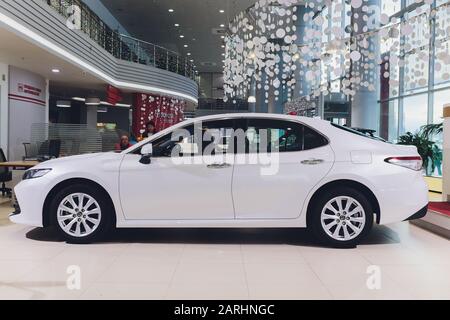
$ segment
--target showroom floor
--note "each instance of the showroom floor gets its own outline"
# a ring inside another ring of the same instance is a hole
[[[450,258],[449,241],[407,223],[376,227],[369,238],[356,249],[336,250],[318,247],[311,242],[304,231],[290,230],[121,230],[107,243],[84,246],[70,245],[60,241],[54,232],[11,224],[6,217],[10,211],[9,202],[3,203],[0,199],[0,299],[171,299],[410,299],[450,299]],[[81,273],[81,290],[67,290],[68,266],[79,266]],[[366,284],[373,270],[372,264],[381,272],[380,288],[370,290]]]

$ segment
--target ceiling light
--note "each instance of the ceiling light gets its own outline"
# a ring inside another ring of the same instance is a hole
[[[70,108],[71,106],[71,102],[66,100],[59,100],[56,102],[56,106],[60,108]]]
[[[74,97],[71,99],[77,101],[81,102],[85,102],[85,99],[80,97]]]
[[[220,27],[223,28],[225,27],[225,24],[221,24]]]
[[[173,13],[174,11],[174,9],[168,9],[168,12]]]
[[[178,37],[183,38],[184,38],[184,35],[181,35]]]
[[[225,10],[222,9],[218,11],[221,13],[225,13]]]
[[[125,107],[129,108],[132,106],[129,104],[124,104],[118,103],[114,106],[119,107]]]
[[[189,46],[186,44],[183,46],[186,48]]]
[[[187,53],[187,56],[191,56],[191,53]]]
[[[60,70],[56,68],[55,68],[51,70],[53,73],[60,73]]]
[[[225,45],[221,45],[222,48],[225,48]]]
[[[176,27],[179,27],[181,25],[177,23],[173,25]]]
[[[256,103],[256,97],[254,96],[249,96],[248,99],[248,103]]]
[[[224,37],[222,34],[221,39],[225,39],[225,35]]]
[[[96,106],[100,105],[101,102],[99,98],[91,97],[86,99],[85,104],[89,106]]]

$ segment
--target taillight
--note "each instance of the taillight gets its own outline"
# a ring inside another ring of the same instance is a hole
[[[422,158],[419,156],[401,156],[397,157],[392,157],[385,159],[385,162],[396,165],[411,169],[416,171],[420,171],[422,169],[423,163]]]

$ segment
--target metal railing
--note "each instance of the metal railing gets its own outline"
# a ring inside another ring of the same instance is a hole
[[[242,99],[234,99],[226,101],[226,102],[222,99],[204,98],[200,98],[198,104],[198,110],[224,110],[245,111],[249,111],[249,105],[247,101]]]
[[[75,5],[81,12],[79,24],[80,29],[94,41],[104,49],[118,59],[155,67],[161,69],[176,73],[197,81],[197,77],[194,65],[186,58],[172,51],[145,41],[121,34],[108,26],[85,4],[80,0],[44,0],[47,4],[67,19],[74,19],[72,12]]]

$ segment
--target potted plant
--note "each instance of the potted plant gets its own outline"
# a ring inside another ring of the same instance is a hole
[[[413,145],[417,147],[418,151],[423,160],[423,166],[427,175],[431,175],[434,170],[435,163],[440,159],[442,159],[442,152],[433,140],[434,136],[443,133],[443,123],[438,124],[431,124],[423,126],[417,133],[413,134],[410,132],[408,132],[404,135],[399,137],[398,144],[403,145]]]

